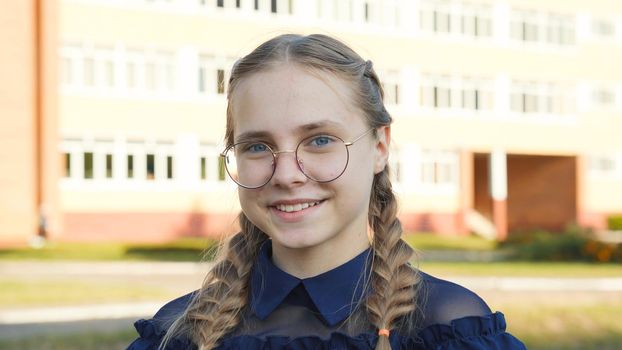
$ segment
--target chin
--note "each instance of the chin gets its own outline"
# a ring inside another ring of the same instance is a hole
[[[280,232],[275,235],[271,235],[272,241],[277,244],[284,247],[292,249],[302,249],[312,247],[317,245],[322,242],[317,241],[317,237],[312,237],[313,233],[305,232]]]

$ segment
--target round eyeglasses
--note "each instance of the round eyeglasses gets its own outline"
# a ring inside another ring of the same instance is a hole
[[[349,147],[375,128],[371,128],[358,136],[354,140],[347,142],[336,136],[328,134],[322,134],[311,136],[300,141],[295,150],[288,150],[276,151],[264,142],[254,141],[245,141],[236,143],[228,147],[219,156],[223,158],[226,171],[231,179],[241,187],[249,189],[257,189],[267,184],[272,178],[276,170],[278,156],[283,153],[294,153],[298,167],[307,178],[320,183],[324,183],[333,181],[340,177],[346,170],[349,160]]]

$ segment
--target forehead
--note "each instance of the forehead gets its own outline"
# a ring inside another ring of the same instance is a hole
[[[364,127],[363,113],[352,102],[352,89],[349,83],[331,73],[316,71],[312,71],[293,65],[284,64],[283,66],[256,73],[242,80],[236,88],[232,101],[232,112],[234,132],[234,137],[243,133],[262,131],[276,136],[288,134],[300,130],[302,125],[321,124],[346,130],[351,129],[357,130]]]

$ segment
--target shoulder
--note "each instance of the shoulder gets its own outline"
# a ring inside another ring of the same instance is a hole
[[[167,303],[157,311],[152,319],[141,319],[133,323],[139,337],[129,345],[128,350],[154,350],[158,348],[162,339],[173,322],[182,315],[192,300],[196,291],[175,299]],[[178,348],[189,348],[189,340],[182,337],[178,339],[174,339],[169,347]]]
[[[181,316],[188,306],[192,300],[197,291],[192,292],[170,301],[160,308],[153,317],[153,319],[164,323],[168,320],[174,320]]]
[[[432,276],[420,271],[422,285],[420,289],[420,293],[419,298],[423,314],[423,326],[438,324],[443,324],[448,325],[454,320],[472,316],[486,316],[492,313],[489,307],[483,299],[474,292],[458,284]]]

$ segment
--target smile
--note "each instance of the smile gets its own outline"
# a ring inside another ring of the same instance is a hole
[[[275,206],[276,209],[283,212],[289,212],[287,213],[300,211],[316,205],[320,203],[322,201],[318,201],[314,202],[311,202],[294,204],[292,205],[280,204]]]

